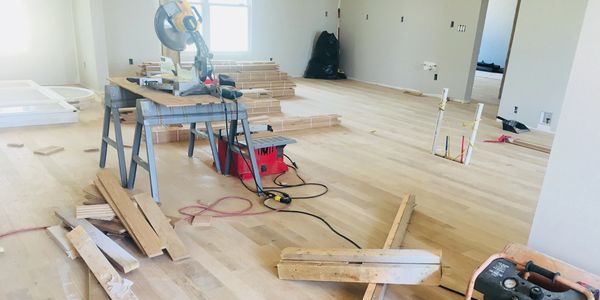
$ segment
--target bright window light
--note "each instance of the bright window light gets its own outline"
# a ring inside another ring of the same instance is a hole
[[[2,9],[4,13],[0,19],[0,40],[4,41],[0,47],[0,55],[12,55],[27,52],[31,47],[31,34],[29,26],[27,11],[24,1],[2,1]]]
[[[248,51],[248,8],[241,6],[222,6],[212,5],[210,8],[210,46],[212,51],[217,52],[243,52]]]

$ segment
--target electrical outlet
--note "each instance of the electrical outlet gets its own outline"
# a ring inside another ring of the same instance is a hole
[[[134,60],[131,58],[129,58],[128,63],[129,61],[129,65],[133,65],[134,64]]]
[[[271,61],[272,63],[273,59],[272,56],[271,58],[270,56],[269,61]]]
[[[455,22],[453,21],[451,21],[450,26],[450,28],[454,28],[455,24]]]
[[[437,71],[438,67],[436,63],[434,62],[425,61],[423,64],[423,67],[424,71]]]
[[[458,29],[457,27],[458,32],[466,32],[466,30],[467,26],[465,25],[458,25]]]
[[[404,16],[402,16],[401,19],[401,23],[405,22],[404,21]]]
[[[437,81],[438,79],[438,74],[435,74],[434,77],[434,81]]]
[[[518,114],[519,107],[518,106],[514,106],[514,114]]]
[[[552,121],[553,115],[551,112],[542,112],[540,116],[540,124],[550,125]]]
[[[325,11],[325,17],[328,17],[328,11]]]
[[[369,20],[369,14],[366,14],[366,20]]]

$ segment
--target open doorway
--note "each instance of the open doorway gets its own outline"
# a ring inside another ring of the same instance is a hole
[[[473,86],[472,97],[473,101],[482,102],[499,105],[506,72],[508,65],[514,32],[519,10],[521,0],[489,0],[488,8],[486,14],[481,42]]]

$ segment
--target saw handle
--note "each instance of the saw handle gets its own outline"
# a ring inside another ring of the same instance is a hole
[[[556,273],[548,270],[544,268],[533,263],[533,261],[529,261],[525,266],[525,267],[524,271],[538,274],[554,282],[557,277],[561,275],[557,271]]]

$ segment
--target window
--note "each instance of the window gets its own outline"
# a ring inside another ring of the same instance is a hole
[[[245,52],[249,50],[249,0],[195,0],[190,2],[200,13],[203,19],[201,31],[205,40],[211,51],[217,53],[230,52]],[[184,56],[194,55],[196,50],[193,45],[187,47]]]

